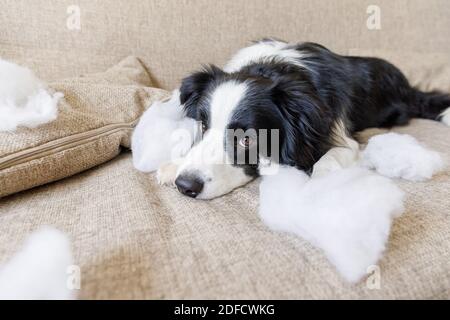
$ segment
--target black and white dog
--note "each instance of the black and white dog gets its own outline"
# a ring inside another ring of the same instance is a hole
[[[180,100],[188,117],[201,121],[204,135],[202,140],[194,145],[179,166],[162,166],[157,174],[161,183],[175,183],[179,191],[187,196],[203,199],[210,199],[224,194],[248,182],[259,175],[263,158],[258,148],[256,161],[249,162],[249,152],[258,147],[260,130],[277,131],[279,140],[278,162],[283,165],[294,166],[313,175],[319,175],[352,162],[358,153],[358,143],[351,137],[358,131],[371,127],[389,127],[407,124],[411,118],[423,118],[441,121],[450,126],[450,96],[439,92],[422,92],[410,86],[406,78],[395,66],[381,59],[343,56],[334,53],[319,44],[311,43],[290,44],[274,40],[262,40],[249,47],[240,50],[223,69],[211,66],[184,79],[180,89]],[[227,134],[230,130],[247,132],[238,137]],[[265,152],[266,156],[274,152],[269,142]],[[238,155],[243,155],[245,162],[237,162]],[[206,155],[210,157],[208,161],[201,161]]]

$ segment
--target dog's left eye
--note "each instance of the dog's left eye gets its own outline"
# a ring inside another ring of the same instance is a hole
[[[249,148],[252,143],[253,143],[253,139],[249,137],[246,137],[242,138],[239,142],[240,145],[245,148]]]
[[[207,130],[207,126],[203,121],[202,123],[202,133],[205,133]]]

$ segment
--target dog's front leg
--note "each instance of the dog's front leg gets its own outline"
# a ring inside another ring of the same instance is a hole
[[[335,147],[331,149],[323,156],[319,160],[313,167],[312,177],[318,177],[323,176],[329,173],[340,169],[349,167],[353,165],[358,161],[359,157],[359,146],[358,142],[353,139],[346,137],[344,146]]]

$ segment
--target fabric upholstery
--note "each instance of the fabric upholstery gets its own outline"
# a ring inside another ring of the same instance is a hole
[[[405,215],[395,221],[385,257],[380,263],[381,289],[369,290],[364,281],[353,286],[344,283],[321,252],[299,238],[269,231],[257,217],[258,180],[222,198],[206,202],[192,200],[169,188],[157,186],[154,174],[146,175],[133,170],[130,153],[125,153],[109,162],[70,178],[0,199],[0,263],[7,261],[17,250],[25,237],[39,226],[53,225],[69,234],[72,240],[75,262],[80,265],[82,279],[80,297],[88,299],[129,298],[169,299],[174,298],[241,298],[245,299],[304,298],[390,298],[450,298],[450,225],[449,196],[450,178],[448,169],[428,182],[419,183],[397,182],[407,194]],[[447,0],[376,0],[381,9],[381,30],[369,30],[366,26],[368,0],[281,0],[211,1],[147,0],[137,1],[115,0],[4,0],[0,12],[0,56],[30,66],[46,79],[74,77],[82,73],[100,72],[131,54],[142,58],[158,86],[174,89],[185,74],[203,63],[223,64],[231,54],[251,40],[271,36],[293,41],[309,40],[321,43],[342,54],[375,55],[391,59],[407,73],[411,82],[425,88],[450,89],[449,73],[442,70],[450,65],[442,62],[450,51],[450,7]],[[449,128],[433,121],[417,120],[393,131],[411,134],[429,147],[442,153],[449,160]],[[66,28],[67,7],[74,4],[81,8],[81,31]],[[361,137],[362,143],[372,134],[384,131],[375,129],[366,131]],[[109,148],[104,157],[109,159],[118,150]]]
[[[54,79],[77,76],[81,73],[102,71],[129,55],[135,55],[150,63],[152,73],[158,85],[166,89],[174,89],[186,73],[200,67],[201,63],[215,63],[221,65],[238,49],[252,41],[264,37],[275,37],[291,41],[316,41],[344,55],[351,48],[425,53],[433,52],[450,53],[450,7],[447,0],[379,0],[375,2],[370,0],[276,0],[224,0],[211,2],[211,0],[142,0],[138,1],[118,0],[3,0],[0,12],[0,39],[0,56],[26,64],[38,71],[38,75],[46,79]],[[381,29],[370,30],[365,22],[371,16],[367,12],[368,5],[377,4],[380,9]],[[67,11],[70,5],[76,5],[80,8],[81,30],[67,28],[67,21],[71,16]]]

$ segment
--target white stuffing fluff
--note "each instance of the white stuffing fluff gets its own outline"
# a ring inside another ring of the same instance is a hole
[[[414,138],[408,135],[393,133],[388,133],[371,137],[367,146],[362,154],[362,165],[370,169],[374,169],[380,174],[392,178],[400,178],[412,181],[423,181],[429,179],[436,173],[443,169],[444,163],[438,152],[427,149],[423,146]]]
[[[73,264],[72,259],[70,242],[66,235],[59,231],[49,227],[45,227],[34,233],[27,239],[22,249],[5,265],[0,267],[0,300],[7,299],[24,299],[28,300],[43,299],[48,300],[52,299],[62,300],[75,298],[73,291],[68,289],[67,280],[68,279],[67,268]]]
[[[51,122],[57,118],[57,106],[59,99],[63,96],[62,93],[49,94],[46,89],[45,84],[38,79],[29,68],[22,67],[10,62],[0,59],[0,131],[14,131],[20,126],[33,128],[45,123]]]
[[[263,221],[271,228],[275,230],[293,233],[309,241],[314,245],[324,250],[325,254],[345,279],[350,282],[357,282],[365,275],[369,266],[375,265],[380,258],[385,248],[393,218],[399,216],[403,211],[403,193],[392,181],[361,168],[352,168],[335,171],[326,176],[311,179],[303,172],[291,167],[281,167],[278,174],[264,176],[260,185],[260,206],[259,213]]]
[[[170,100],[166,102],[156,102],[151,105],[141,118],[132,136],[132,141],[133,163],[136,169],[143,172],[151,172],[157,170],[163,163],[172,162],[186,154],[190,149],[198,131],[195,120],[185,117],[179,98],[181,93],[175,89]]]

